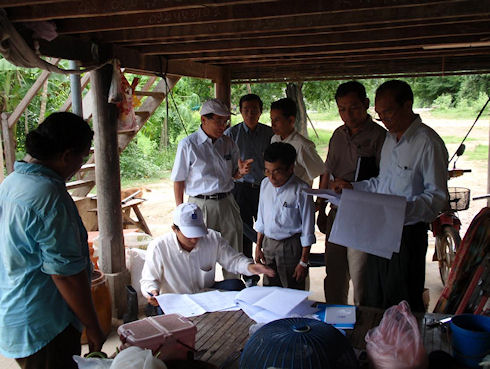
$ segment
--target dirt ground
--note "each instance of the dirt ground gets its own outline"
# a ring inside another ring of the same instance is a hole
[[[147,200],[141,207],[142,212],[154,236],[158,236],[170,231],[170,226],[172,222],[172,212],[174,208],[173,186],[171,180],[163,179],[157,183],[145,185],[152,192],[145,192],[144,196]],[[457,162],[457,168],[471,169],[472,173],[467,173],[462,177],[453,179],[449,182],[449,186],[470,188],[472,196],[487,194],[487,172],[486,161],[473,161],[465,160],[464,154]],[[469,120],[448,120],[434,119],[421,113],[423,120],[442,136],[453,136],[463,138],[473,121]],[[427,253],[427,267],[426,286],[430,292],[430,311],[432,310],[443,288],[439,275],[437,262],[432,262],[434,239],[430,237],[429,249]],[[489,121],[486,117],[478,122],[469,137],[475,139],[466,143],[468,153],[472,151],[476,145],[481,144],[487,145],[489,134]],[[312,268],[310,274],[310,289],[312,293],[310,299],[324,301],[323,290],[323,279],[325,275],[324,268]],[[462,236],[473,218],[486,203],[484,200],[470,201],[470,209],[459,213],[462,223]],[[334,130],[340,123],[332,120],[331,122],[314,122],[315,128]],[[317,243],[312,247],[312,252],[323,252],[325,236],[317,231]],[[458,144],[447,144],[450,158],[457,148]],[[326,157],[326,152],[319,152],[322,157]]]

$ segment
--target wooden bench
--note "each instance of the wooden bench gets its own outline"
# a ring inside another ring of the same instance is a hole
[[[136,227],[144,232],[149,235],[152,235],[150,230],[138,206],[146,200],[138,198],[133,198],[128,200],[121,203],[122,214],[123,220],[123,228],[126,228],[131,225]],[[136,219],[131,218],[131,209],[135,213]],[[97,208],[94,208],[88,211],[97,212]]]

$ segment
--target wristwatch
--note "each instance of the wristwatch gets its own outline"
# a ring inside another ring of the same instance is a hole
[[[300,265],[305,268],[308,268],[310,266],[309,262],[306,263],[301,260],[299,261],[299,265]]]

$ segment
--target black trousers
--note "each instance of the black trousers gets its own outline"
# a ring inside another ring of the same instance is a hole
[[[394,252],[391,260],[369,254],[367,261],[366,283],[364,297],[360,305],[370,306],[385,309],[396,304],[405,299],[410,305],[412,311],[421,312],[425,310],[422,297],[425,281],[425,276],[426,254],[428,243],[428,239],[427,232],[428,228],[427,224],[422,222],[413,225],[405,226],[403,230],[399,254]]]
[[[257,216],[259,199],[260,188],[252,188],[251,186],[244,184],[240,182],[235,182],[235,186],[232,192],[238,205],[240,209],[240,214],[243,222],[253,228],[254,220]],[[244,231],[243,242],[243,252],[245,256],[252,258],[252,241],[246,237]]]

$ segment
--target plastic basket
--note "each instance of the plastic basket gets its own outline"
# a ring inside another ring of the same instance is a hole
[[[449,197],[449,202],[451,209],[456,211],[465,210],[469,209],[470,197],[470,189],[466,188],[458,187],[448,187]]]

